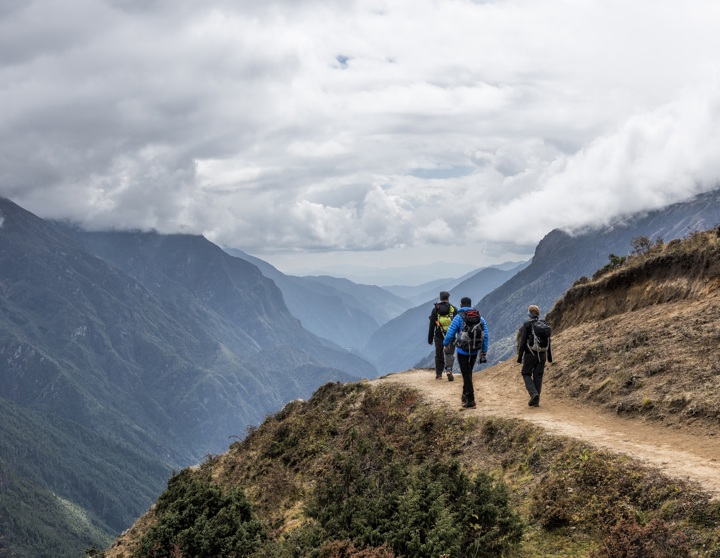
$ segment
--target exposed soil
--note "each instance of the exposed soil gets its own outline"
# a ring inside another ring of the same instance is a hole
[[[715,499],[720,498],[720,440],[712,429],[673,428],[637,419],[623,418],[601,408],[560,397],[550,389],[543,390],[540,407],[532,408],[527,405],[528,399],[520,373],[520,365],[507,361],[474,373],[474,386],[478,407],[468,411],[461,408],[462,377],[456,373],[454,381],[436,380],[434,371],[423,369],[389,375],[374,381],[399,383],[416,388],[432,403],[457,408],[461,413],[524,419],[544,428],[547,432],[581,439],[598,447],[627,455],[660,469],[667,475],[696,482]],[[554,364],[546,368],[546,379],[552,377]]]

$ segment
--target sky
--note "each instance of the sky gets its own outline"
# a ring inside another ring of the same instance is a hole
[[[219,245],[241,249],[293,274],[352,267],[394,270],[409,285],[420,276],[403,270],[434,264],[442,277],[474,267],[530,259],[538,242],[551,230],[603,225],[630,213],[659,208],[720,185],[720,3],[711,0],[220,0],[5,0],[0,3],[0,194],[44,218],[72,220],[92,230],[134,229],[201,234]]]

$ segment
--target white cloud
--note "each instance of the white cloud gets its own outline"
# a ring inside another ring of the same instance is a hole
[[[720,6],[708,0],[680,2],[583,2],[512,0],[493,2],[417,0],[213,2],[109,0],[61,3],[39,0],[0,7],[0,192],[45,217],[71,217],[91,227],[128,227],[203,233],[217,241],[256,253],[402,250],[416,258],[442,247],[474,246],[478,258],[526,252],[552,228],[601,223],[625,212],[655,208],[718,184],[718,98],[720,38],[715,28]]]

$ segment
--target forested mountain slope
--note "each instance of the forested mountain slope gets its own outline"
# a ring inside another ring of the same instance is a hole
[[[200,236],[141,233],[86,233],[40,219],[8,200],[0,198],[0,461],[4,480],[0,483],[0,539],[15,556],[77,556],[90,542],[101,543],[125,527],[155,498],[170,470],[199,461],[205,455],[225,449],[230,436],[242,436],[248,427],[294,398],[307,397],[324,382],[374,376],[375,370],[368,362],[306,331],[287,309],[278,288],[251,264],[230,256]],[[46,438],[53,442],[36,447]]]

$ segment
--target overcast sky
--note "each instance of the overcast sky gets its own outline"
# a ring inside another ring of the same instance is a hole
[[[248,251],[290,273],[335,265],[408,266],[436,261],[465,262],[477,267],[530,257],[538,241],[553,228],[605,223],[624,213],[657,208],[718,186],[720,169],[720,3],[714,0],[226,0],[1,0],[0,5],[0,194],[45,218],[69,218],[92,228],[137,228],[202,234],[215,242]]]

